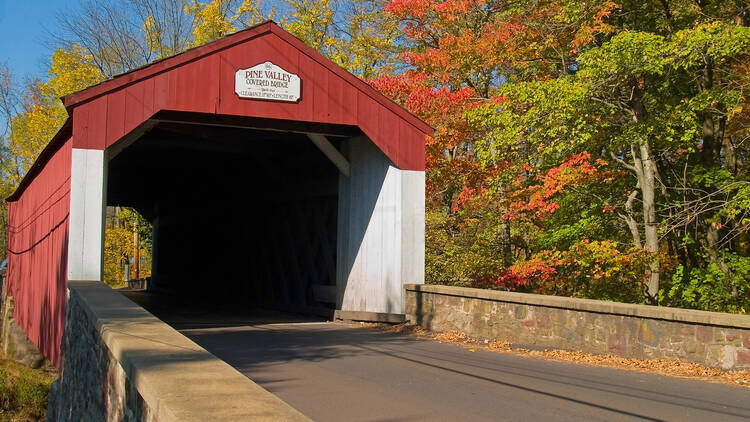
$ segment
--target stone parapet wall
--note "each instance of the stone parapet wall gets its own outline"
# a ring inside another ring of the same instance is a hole
[[[100,282],[70,281],[65,333],[63,337],[60,376],[53,385],[48,406],[48,421],[231,421],[246,420],[269,421],[310,421],[306,417],[134,303]]]
[[[72,294],[68,304],[66,320],[66,327],[70,327],[63,336],[63,355],[60,376],[53,384],[48,404],[47,421],[155,421],[152,410],[126,375],[123,368],[105,343],[96,327],[96,316],[90,314],[79,295]]]
[[[405,285],[406,314],[408,319],[433,331],[459,331],[478,338],[503,340],[522,347],[556,348],[602,354],[609,353],[626,357],[678,359],[724,369],[750,369],[750,316],[560,297],[447,286]]]

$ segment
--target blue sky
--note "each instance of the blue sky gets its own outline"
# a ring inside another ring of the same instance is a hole
[[[77,4],[78,0],[0,0],[0,61],[7,62],[19,80],[26,76],[46,76],[48,61],[51,52],[49,46],[46,45],[48,31],[54,28],[56,14],[72,7]]]

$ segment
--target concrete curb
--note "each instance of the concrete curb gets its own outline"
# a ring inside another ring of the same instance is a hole
[[[95,323],[98,334],[124,370],[128,379],[135,384],[136,389],[153,412],[154,420],[163,421],[249,420],[270,421],[310,421],[306,417],[274,395],[265,390],[233,368],[120,294],[98,281],[68,281],[70,300],[77,300],[90,320]]]
[[[737,328],[750,329],[750,315],[741,315],[663,307],[659,307],[584,299],[530,294],[483,289],[437,285],[408,284],[404,285],[406,291],[431,293],[452,296],[548,307],[598,313],[655,319],[669,321]]]

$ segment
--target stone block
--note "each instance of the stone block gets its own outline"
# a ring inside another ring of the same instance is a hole
[[[620,355],[626,355],[628,351],[627,344],[625,338],[621,336],[617,336],[616,334],[610,334],[607,343],[607,350],[608,352]]]
[[[606,340],[608,336],[607,337],[607,332],[602,328],[598,328],[593,332],[595,333],[594,337],[594,341],[597,342],[604,343]]]
[[[571,342],[577,339],[577,332],[566,327],[562,327],[560,330],[558,335],[568,341]]]
[[[528,310],[526,306],[514,306],[513,311],[515,319],[524,320],[526,319],[528,314]]]
[[[696,329],[696,340],[707,343],[713,341],[713,327],[699,326]]]
[[[695,327],[693,326],[682,326],[680,329],[680,333],[685,336],[689,336],[691,337],[695,335]]]
[[[660,342],[662,328],[657,322],[650,320],[642,320],[639,328],[638,342],[651,347],[658,347]]]
[[[734,346],[724,345],[713,345],[708,347],[706,360],[709,365],[725,369],[731,369],[735,365],[737,357],[737,351]]]
[[[737,353],[737,357],[736,364],[739,366],[750,366],[750,352],[748,351],[738,350]]]
[[[684,343],[684,349],[686,353],[692,354],[697,352],[697,348],[698,344],[694,339],[686,339]]]
[[[6,357],[20,363],[32,368],[40,368],[45,362],[45,358],[34,343],[31,342],[24,331],[12,320],[6,326],[8,331],[5,337],[4,353]]]
[[[734,365],[748,367],[746,361],[750,354],[750,333],[747,318],[724,314],[573,299],[471,289],[466,289],[466,296],[461,296],[462,288],[450,288],[450,296],[424,291],[425,296],[444,296],[447,306],[434,310],[424,307],[421,311],[435,314],[423,317],[441,330],[459,330],[473,336],[509,340],[517,344],[534,345],[553,348],[574,349],[597,353],[611,353],[642,358],[677,358],[727,369]],[[431,289],[443,290],[443,286],[427,286]]]
[[[68,304],[65,333],[62,342],[61,377],[54,383],[48,404],[47,420],[104,421],[207,420],[252,420],[262,414],[264,420],[309,420],[238,373],[120,295],[99,283],[74,281]],[[137,350],[149,359],[132,359],[127,350]],[[207,388],[203,387],[206,381],[221,380]],[[114,309],[131,311],[119,315]],[[135,384],[148,386],[141,392]]]
[[[472,305],[475,301],[471,299],[461,299],[461,308],[464,313],[470,313],[472,310]]]
[[[546,314],[542,313],[536,316],[536,323],[537,327],[546,329],[551,327],[552,326],[550,317]]]

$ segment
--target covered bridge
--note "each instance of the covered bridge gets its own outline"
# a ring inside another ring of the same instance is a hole
[[[338,310],[377,313],[403,313],[403,284],[424,282],[424,145],[431,128],[270,21],[119,76],[63,98],[69,118],[33,166],[9,201],[9,252],[7,293],[15,302],[14,319],[50,361],[57,365],[66,309],[67,280],[101,280],[105,206],[132,206],[153,223],[153,268],[151,288],[172,294],[192,294],[207,300],[302,311]]]

